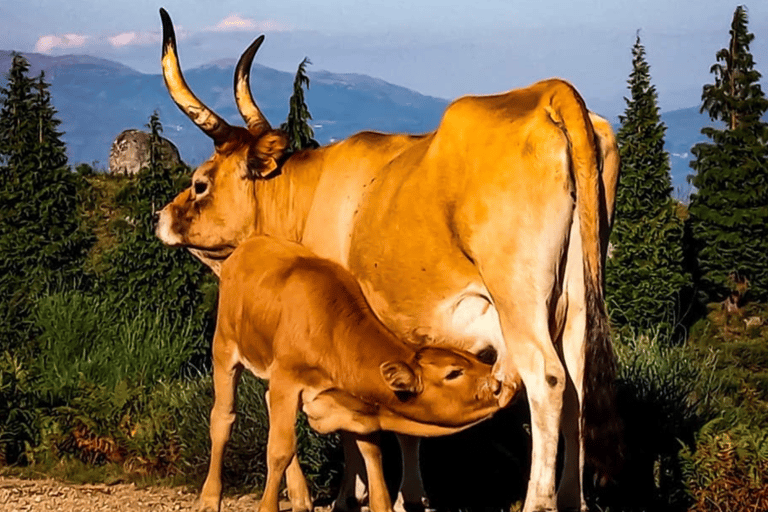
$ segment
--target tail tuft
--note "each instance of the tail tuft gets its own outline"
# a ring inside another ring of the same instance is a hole
[[[583,388],[582,425],[586,463],[596,470],[601,479],[618,474],[623,464],[624,453],[623,440],[623,424],[616,411],[616,391],[615,384],[617,364],[613,348],[607,314],[600,292],[587,280],[586,287],[587,321],[584,377]]]

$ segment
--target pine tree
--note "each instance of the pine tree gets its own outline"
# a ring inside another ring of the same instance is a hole
[[[29,341],[31,334],[31,316],[35,299],[42,293],[61,285],[72,286],[81,276],[82,263],[90,244],[91,237],[85,232],[79,207],[84,186],[67,165],[66,149],[58,129],[59,123],[43,73],[36,79],[28,78],[29,64],[23,56],[15,54],[6,87],[0,90],[0,206],[0,351]]]
[[[280,129],[286,132],[289,137],[289,144],[287,148],[287,152],[292,153],[307,148],[315,148],[319,146],[318,142],[313,139],[314,133],[312,128],[309,123],[312,117],[305,102],[303,86],[309,87],[310,80],[306,73],[306,65],[311,64],[308,58],[305,57],[298,67],[294,82],[294,92],[290,99],[290,110],[286,122],[281,125]]]
[[[628,81],[631,98],[625,98],[628,107],[620,118],[621,126],[617,135],[622,168],[617,195],[615,221],[611,236],[612,252],[606,266],[606,285],[608,305],[613,323],[641,332],[659,327],[666,334],[670,334],[683,317],[683,303],[691,281],[683,266],[683,223],[679,214],[679,206],[671,197],[671,185],[669,155],[664,149],[665,126],[660,117],[655,87],[651,83],[649,66],[645,58],[645,51],[638,34],[633,50],[633,68]]]
[[[144,307],[151,307],[159,314],[167,315],[175,321],[181,321],[193,316],[200,326],[201,332],[212,330],[212,312],[216,286],[209,272],[185,250],[170,250],[155,236],[156,212],[173,199],[177,193],[189,184],[189,168],[184,165],[171,165],[162,159],[161,144],[162,125],[156,112],[151,115],[147,126],[150,130],[149,163],[134,176],[129,177],[116,199],[119,207],[124,214],[124,221],[117,227],[119,243],[105,255],[105,270],[100,277],[99,288],[102,293],[113,299],[117,298],[129,310]]]
[[[729,46],[716,53],[716,63],[710,68],[715,77],[714,83],[703,87],[701,112],[706,111],[712,120],[722,123],[719,127],[706,127],[701,131],[712,141],[698,144],[691,150],[695,158],[690,164],[696,173],[688,178],[697,190],[691,197],[689,228],[693,255],[697,266],[695,274],[697,285],[705,302],[718,302],[741,295],[740,287],[747,285],[746,298],[759,301],[768,301],[768,188],[768,125],[760,119],[768,108],[768,102],[759,84],[760,75],[755,66],[749,47],[754,38],[747,28],[747,11],[742,5],[735,10],[731,26]]]

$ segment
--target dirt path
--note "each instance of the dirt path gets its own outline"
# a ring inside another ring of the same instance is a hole
[[[52,479],[36,480],[25,480],[7,477],[0,477],[0,512],[54,511],[59,512],[106,511],[135,512],[142,511],[165,512],[194,510],[196,495],[180,488],[138,488],[132,484],[102,485],[80,485],[64,483]],[[222,504],[222,511],[233,512],[252,512],[258,509],[258,501],[254,495],[246,495],[239,498],[225,498]],[[281,510],[291,509],[288,503],[281,504]]]

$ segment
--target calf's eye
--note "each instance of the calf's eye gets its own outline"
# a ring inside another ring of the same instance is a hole
[[[459,369],[455,369],[450,372],[446,375],[445,380],[454,380],[461,376],[463,374],[463,370]]]
[[[207,189],[207,183],[205,182],[199,181],[194,183],[194,190],[196,195],[202,195]]]

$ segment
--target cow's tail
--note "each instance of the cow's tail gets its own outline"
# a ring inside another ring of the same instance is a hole
[[[580,224],[585,292],[586,319],[581,428],[584,445],[586,462],[595,468],[601,477],[609,477],[619,470],[622,460],[622,426],[616,410],[616,393],[615,389],[616,359],[613,350],[608,317],[605,306],[603,284],[603,257],[601,233],[607,233],[609,222],[599,170],[601,156],[598,150],[596,136],[585,105],[577,91],[568,83],[558,80],[551,98],[551,116],[565,131],[570,147],[571,167],[575,183],[577,212]]]

